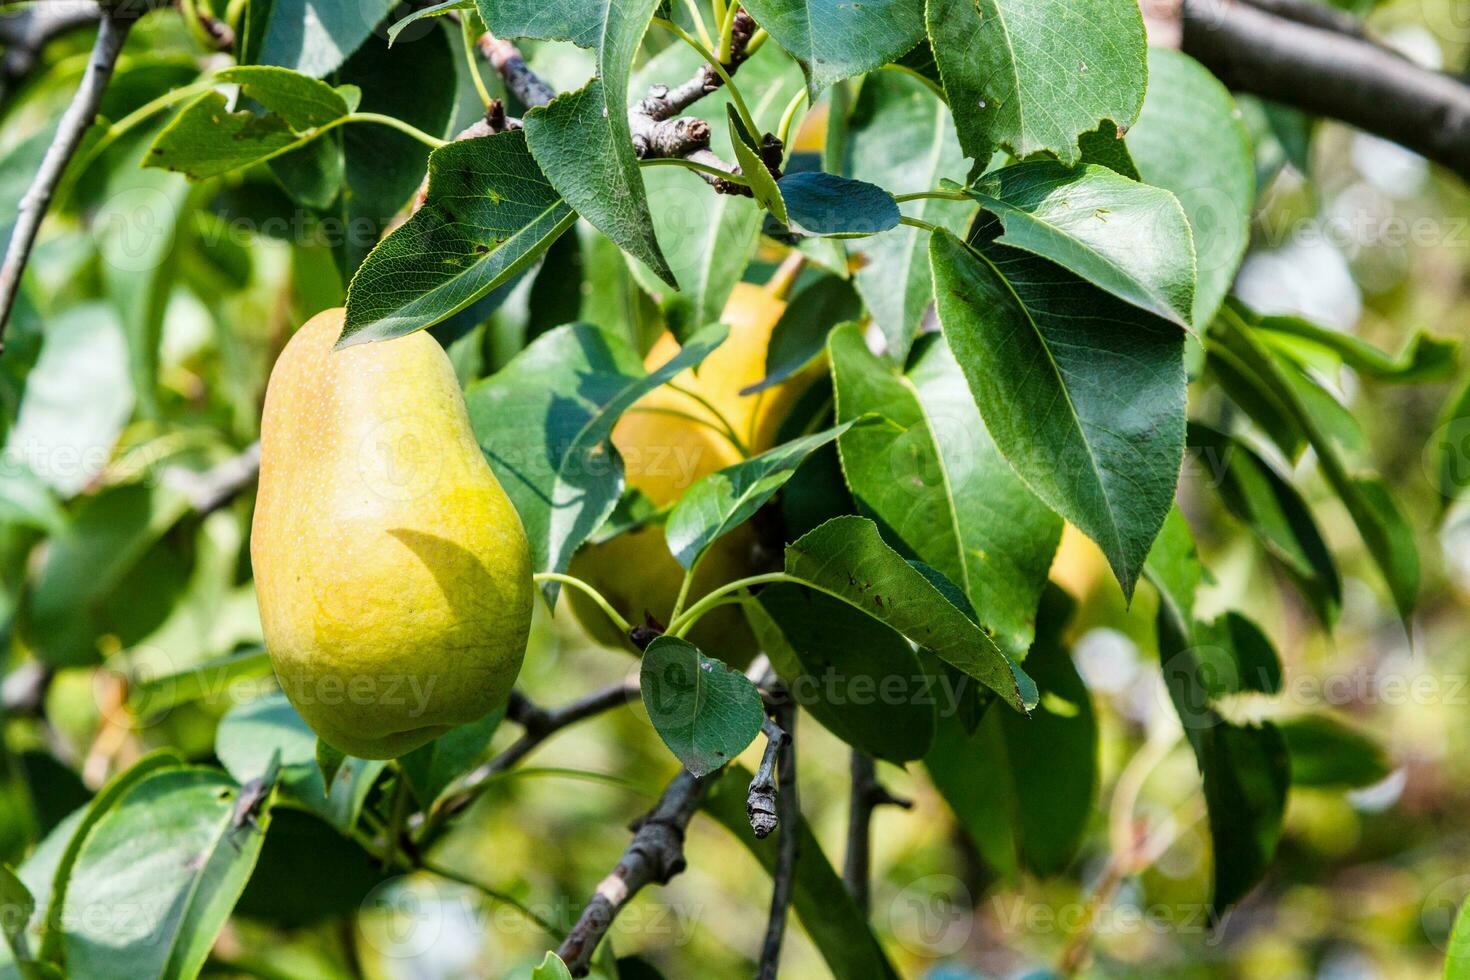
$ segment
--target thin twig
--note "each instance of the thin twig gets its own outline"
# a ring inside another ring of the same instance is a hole
[[[102,15],[99,4],[78,0],[72,3],[39,3],[0,14],[0,44],[4,44],[4,53],[0,57],[0,99],[35,70],[40,54],[47,44],[65,34],[97,22]]]
[[[467,808],[479,795],[494,777],[510,769],[553,735],[565,728],[628,703],[640,696],[637,684],[631,681],[622,681],[558,708],[543,710],[519,692],[512,692],[506,717],[524,728],[522,736],[499,754],[460,779],[458,790],[445,797],[424,817],[419,838],[422,847],[446,820]]]
[[[793,887],[800,840],[800,819],[794,734],[797,707],[789,697],[781,697],[775,710],[778,732],[782,732],[778,750],[779,792],[776,800],[780,826],[776,864],[773,873],[773,884],[770,912],[759,964],[758,980],[776,980]]]
[[[514,43],[497,38],[487,31],[479,37],[477,44],[482,55],[500,74],[509,92],[524,106],[529,109],[547,104],[555,98],[556,94],[552,88],[541,80],[537,74],[529,68],[521,52]]]
[[[653,809],[632,824],[634,835],[614,869],[598,886],[557,952],[574,977],[585,976],[597,947],[618,914],[643,887],[651,883],[666,884],[687,866],[683,848],[685,829],[711,786],[725,771],[721,769],[698,778],[683,770],[671,781]],[[760,654],[745,672],[758,686],[769,687],[776,679],[768,658]]]
[[[260,443],[256,441],[236,455],[202,472],[193,471],[183,467],[171,467],[163,473],[165,484],[183,493],[195,511],[202,515],[211,513],[228,503],[257,480],[260,467]]]
[[[750,784],[747,797],[747,815],[754,835],[762,840],[778,827],[776,767],[779,751],[789,736],[786,732],[768,717],[763,723],[762,730],[767,742],[760,764]]]
[[[877,779],[873,758],[854,748],[850,766],[851,782],[847,844],[844,863],[844,880],[850,893],[861,910],[866,914],[870,905],[870,846],[872,813],[880,805],[894,805],[906,809],[912,806],[911,801],[900,799],[888,792]]]
[[[16,220],[0,273],[0,353],[3,353],[3,337],[37,233],[67,165],[78,148],[86,131],[92,124],[133,21],[105,12],[99,22],[98,33],[81,84],[61,119],[54,138],[29,188],[20,201]]]

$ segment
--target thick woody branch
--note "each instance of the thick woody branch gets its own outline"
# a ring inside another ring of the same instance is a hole
[[[256,441],[236,455],[203,472],[196,472],[180,467],[167,470],[164,476],[166,484],[182,492],[186,497],[195,511],[202,515],[211,513],[228,503],[257,480],[260,466],[260,443]]]
[[[17,296],[22,276],[38,231],[65,170],[95,118],[103,95],[111,78],[132,20],[104,12],[99,22],[98,33],[79,88],[59,122],[55,136],[29,188],[21,200],[7,251],[0,267],[0,352],[3,352],[3,332]]]
[[[796,751],[793,737],[796,720],[796,706],[789,697],[782,697],[775,710],[777,731],[782,733],[778,741],[779,794],[776,800],[780,827],[776,865],[772,875],[773,883],[770,911],[758,969],[758,980],[776,980],[792,894],[800,836],[800,819],[796,764]]]
[[[871,823],[873,812],[879,805],[895,805],[906,809],[912,806],[912,802],[892,796],[877,780],[874,760],[869,756],[854,748],[851,759],[851,783],[847,847],[844,864],[844,880],[858,907],[866,913],[869,907]]]
[[[1266,12],[1267,0],[1252,5],[1233,0],[1182,0],[1182,50],[1201,62],[1229,87],[1332,118],[1393,141],[1442,165],[1465,179],[1470,179],[1470,86],[1448,75],[1423,68],[1362,37]]]
[[[4,53],[0,57],[0,96],[33,71],[42,50],[53,40],[65,34],[97,22],[101,16],[101,8],[96,3],[78,1],[74,3],[41,3],[0,14],[0,45],[4,45]]]
[[[1267,13],[1304,24],[1359,38],[1368,38],[1367,33],[1361,21],[1344,10],[1311,0],[1242,0],[1247,4]]]

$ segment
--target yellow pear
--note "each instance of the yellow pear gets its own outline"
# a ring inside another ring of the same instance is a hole
[[[699,365],[646,395],[620,418],[611,437],[624,460],[627,482],[661,508],[672,505],[698,479],[773,446],[779,426],[796,399],[821,369],[811,369],[753,396],[740,393],[765,377],[765,357],[772,333],[787,305],[772,290],[743,282],[737,286],[721,315],[731,335]],[[662,526],[651,526],[580,549],[569,570],[595,586],[635,626],[649,613],[666,625],[685,572],[667,549]],[[748,524],[717,542],[702,562],[691,590],[691,599],[754,572],[755,537]],[[737,663],[749,660],[757,643],[738,607],[712,611],[689,636],[706,653]],[[567,593],[574,614],[594,638],[610,645],[627,645],[596,605],[580,594]],[[670,359],[678,350],[678,342],[666,332],[654,344],[644,362],[650,371]]]
[[[505,702],[523,661],[533,602],[530,549],[519,516],[480,453],[450,361],[427,333],[332,351],[343,325],[343,310],[318,314],[291,339],[272,371],[263,411],[259,490],[252,531],[251,552],[264,635],[278,679],[295,708],[329,745],[362,758],[396,758],[458,725],[479,719]]]

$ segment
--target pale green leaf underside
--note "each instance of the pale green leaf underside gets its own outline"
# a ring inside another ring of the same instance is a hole
[[[754,18],[804,69],[813,102],[824,89],[838,81],[872,71],[903,56],[923,38],[923,0],[867,0],[858,4],[849,0],[752,0],[744,5]]]

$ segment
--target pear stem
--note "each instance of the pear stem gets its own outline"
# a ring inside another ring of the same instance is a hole
[[[588,583],[573,576],[552,572],[542,572],[533,574],[533,581],[539,584],[554,582],[580,590],[596,603],[622,633],[627,634],[633,627],[608,601],[600,592]]]

